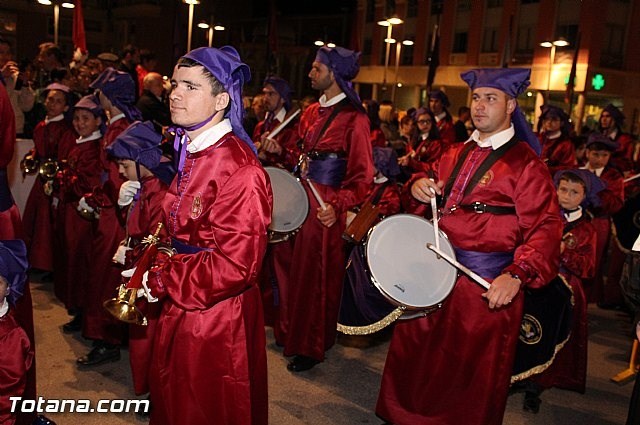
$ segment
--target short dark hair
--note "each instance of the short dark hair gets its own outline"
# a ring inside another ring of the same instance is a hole
[[[464,113],[470,113],[470,108],[467,106],[461,106],[458,110],[458,115],[462,115]]]
[[[594,142],[592,143],[587,145],[586,149],[592,151],[605,151],[610,152],[610,153],[615,151],[615,149],[613,149],[609,146],[603,143],[598,142]]]
[[[564,171],[560,176],[558,181],[560,181],[564,180],[570,182],[577,183],[582,185],[586,194],[587,187],[586,182],[579,176],[573,172],[571,171]]]
[[[204,76],[208,79],[211,85],[212,89],[212,94],[214,96],[227,91],[223,85],[207,68],[203,66],[198,62],[186,57],[181,57],[177,63],[177,67],[179,68],[183,67],[187,68],[191,68],[195,66],[199,66],[202,67],[202,72]]]
[[[64,54],[59,46],[51,42],[46,42],[39,45],[41,52],[47,55],[54,55],[59,63],[64,63]]]
[[[139,51],[139,49],[135,46],[131,44],[128,44],[123,47],[123,48],[120,55],[120,59],[122,59],[128,54],[132,54],[132,55]]]

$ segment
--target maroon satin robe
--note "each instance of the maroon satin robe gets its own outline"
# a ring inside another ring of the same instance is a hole
[[[448,145],[441,139],[432,140],[428,139],[419,140],[415,149],[408,145],[407,148],[406,153],[410,155],[409,159],[408,168],[411,173],[421,172],[425,172],[433,168],[435,163],[437,163],[442,155],[446,150]]]
[[[346,211],[363,202],[372,182],[374,169],[368,116],[348,104],[335,117],[317,141],[320,131],[336,106],[322,107],[316,102],[305,111],[300,121],[299,136],[304,137],[303,146],[304,153],[311,150],[345,154],[347,161],[346,175],[338,188],[318,183],[314,183],[322,199],[332,205],[337,215],[337,221],[332,227],[326,227],[316,218],[319,205],[308,186],[304,184],[309,200],[310,212],[295,238],[288,282],[289,296],[288,314],[289,328],[284,350],[284,356],[302,355],[322,361],[325,353],[335,342],[338,314],[340,305],[346,258],[342,234],[346,225]]]
[[[573,312],[573,321],[570,338],[561,350],[557,353],[553,362],[547,369],[540,374],[534,376],[530,379],[544,388],[556,387],[584,393],[586,385],[588,333],[587,302],[581,279],[592,278],[595,271],[596,232],[589,219],[584,215],[577,223],[573,223],[569,226],[565,225],[565,232],[563,238],[565,248],[560,257],[560,274],[565,278],[572,288],[574,301]]]
[[[77,210],[78,202],[87,192],[100,183],[100,139],[79,143],[74,140],[71,146],[60,146],[60,151],[67,159],[67,164],[56,180],[58,184],[58,189],[55,194],[59,201],[55,216],[56,233],[54,244],[54,263],[55,267],[54,286],[56,296],[63,303],[67,309],[74,309],[82,307],[84,300],[84,291],[93,278],[90,273],[89,263],[90,259],[89,255],[93,243],[95,223],[80,216]]]
[[[204,249],[194,254],[177,254],[150,270],[148,283],[151,293],[164,303],[157,325],[149,377],[152,404],[151,424],[266,424],[268,420],[266,345],[261,298],[257,283],[258,272],[267,246],[267,230],[271,220],[272,194],[268,177],[256,157],[242,140],[229,133],[216,144],[197,153],[187,154],[183,169],[174,180],[164,201],[164,216],[170,236],[186,244]]]
[[[0,87],[0,169],[6,172],[7,168],[13,157],[16,140],[15,117],[8,95],[4,86]],[[14,204],[7,209],[0,212],[0,240],[18,239],[23,237],[22,224],[18,207]]]
[[[452,425],[467,424],[498,425],[502,423],[523,310],[522,290],[508,306],[492,311],[481,294],[487,291],[465,275],[459,275],[451,293],[441,308],[425,317],[396,323],[385,366],[376,414],[397,425]],[[517,214],[509,215],[480,214],[460,209],[444,214],[440,221],[440,227],[447,235],[452,245],[462,249],[483,252],[514,252],[514,261],[507,269],[518,270],[525,286],[540,287],[548,283],[558,272],[559,252],[562,227],[555,188],[545,165],[524,142],[512,146],[491,168],[461,203],[481,202],[495,206],[514,206]],[[438,179],[446,181],[466,144],[453,144],[442,157],[438,169]],[[410,203],[416,213],[423,214],[431,208],[414,200]],[[405,187],[410,188],[417,176]],[[449,199],[445,208],[452,207]]]
[[[129,356],[135,394],[143,394],[149,392],[148,378],[156,326],[161,309],[161,303],[148,303],[144,300],[138,300],[137,305],[148,320],[148,326],[130,325],[129,330]],[[154,233],[159,222],[163,222],[163,203],[168,187],[156,177],[148,177],[142,180],[138,200],[134,202],[129,212],[126,226],[128,236],[134,240],[132,248],[150,234]],[[135,267],[135,261],[143,254],[137,251],[132,264],[127,264],[126,268]]]
[[[44,189],[45,182],[39,175],[35,180],[25,205],[25,210],[23,214],[23,222],[27,247],[29,251],[29,260],[32,268],[49,271],[53,271],[54,210],[51,196],[45,194]],[[36,126],[33,134],[35,157],[39,159],[41,164],[50,157],[59,161],[66,159],[58,156],[58,148],[60,144],[71,144],[77,136],[70,123],[64,119],[60,121],[51,122],[47,124],[43,121]]]
[[[15,396],[24,396],[25,390],[27,383],[27,373],[31,368],[34,357],[34,351],[25,332],[18,324],[14,318],[11,310],[0,318],[0,359],[3,359],[0,363],[0,423],[4,425],[13,425],[16,421],[16,416],[10,413],[12,402],[8,397]]]
[[[549,139],[545,132],[538,134],[538,138],[542,146],[542,151],[541,158],[548,166],[551,176],[553,177],[557,171],[573,168],[577,167],[577,162],[575,154],[575,147],[569,138],[561,135],[557,138]]]
[[[455,126],[451,118],[445,118],[437,122],[437,127],[439,132],[440,138],[446,146],[453,144],[456,141]]]
[[[83,326],[82,335],[86,338],[104,341],[111,344],[117,344],[121,343],[123,332],[123,324],[112,317],[103,307],[103,302],[115,296],[121,280],[122,267],[113,263],[112,258],[125,235],[123,213],[117,203],[120,185],[124,182],[124,178],[119,175],[117,162],[107,158],[105,148],[115,141],[118,135],[128,127],[130,123],[125,117],[109,124],[102,141],[101,157],[102,169],[102,185],[94,189],[93,196],[88,202],[92,206],[99,206],[100,214],[91,251],[90,273],[91,278],[87,287],[83,313]]]

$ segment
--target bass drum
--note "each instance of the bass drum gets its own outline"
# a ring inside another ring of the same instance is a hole
[[[634,243],[640,234],[640,191],[625,201],[622,209],[612,216],[615,230],[615,236],[622,247],[631,252]]]
[[[418,216],[407,214],[398,214],[386,218],[371,229],[364,245],[358,245],[353,249],[348,263],[339,318],[338,330],[346,334],[355,335],[369,334],[380,330],[399,319],[409,319],[426,315],[439,308],[453,288],[457,275],[457,270],[426,247],[427,243],[435,244],[433,224],[425,219]],[[455,253],[445,234],[440,232],[440,248],[451,257],[455,258]]]
[[[572,327],[574,299],[571,287],[562,275],[558,275],[545,287],[538,289],[524,289],[524,311],[516,353],[511,382],[519,381],[542,372],[552,364],[556,354],[566,343],[570,336]]]
[[[297,232],[304,222],[309,212],[309,201],[305,190],[300,181],[290,173],[285,170],[274,167],[264,167],[270,178],[273,194],[273,202],[272,219],[269,229],[269,243],[275,243],[287,240]]]

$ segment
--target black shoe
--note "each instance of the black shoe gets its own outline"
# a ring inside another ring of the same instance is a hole
[[[301,355],[297,355],[287,364],[287,369],[292,372],[300,372],[304,371],[309,370],[319,363],[321,362],[315,359],[305,356]]]
[[[82,328],[82,319],[80,314],[76,314],[73,318],[72,320],[62,326],[63,332],[68,334],[70,333],[79,332]]]
[[[111,346],[104,344],[100,344],[96,346],[86,355],[77,359],[76,363],[80,366],[93,366],[101,364],[110,361],[114,362],[120,360],[120,351],[119,347],[115,346]]]
[[[523,410],[536,414],[539,412],[541,401],[538,394],[531,392],[526,392],[525,395],[523,405]]]
[[[57,424],[48,418],[42,415],[38,415],[38,416],[32,423],[32,425],[55,425]]]

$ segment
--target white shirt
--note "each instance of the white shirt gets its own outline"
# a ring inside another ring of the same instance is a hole
[[[551,140],[559,138],[561,136],[561,132],[559,129],[558,131],[552,132],[549,133],[545,132],[546,137]]]
[[[504,130],[480,141],[480,133],[477,129],[471,134],[470,139],[476,142],[479,147],[483,148],[490,147],[495,151],[508,142],[514,137],[515,133],[514,128],[512,123],[509,128]]]
[[[5,316],[7,313],[9,309],[9,305],[7,301],[6,296],[3,300],[2,304],[0,304],[0,318]]]
[[[222,121],[198,135],[195,139],[189,142],[187,146],[187,151],[190,153],[194,153],[202,151],[216,144],[224,136],[233,130],[229,119],[223,119]]]
[[[435,115],[436,121],[438,123],[446,117],[446,112],[444,111],[437,115]]]
[[[567,213],[563,214],[568,223],[573,222],[581,218],[583,214],[583,211],[581,206],[579,206],[577,210]]]
[[[91,141],[99,139],[102,137],[102,132],[101,134],[100,130],[96,130],[90,135],[86,137],[80,137],[76,139],[76,144],[80,144]]]
[[[579,169],[584,169],[595,173],[596,175],[596,176],[600,177],[604,169],[604,167],[598,168],[599,169],[594,169],[590,168],[589,164],[588,164],[584,166]]]
[[[124,113],[119,113],[110,118],[109,122],[109,126],[110,125],[114,123],[120,119],[121,119],[126,117]]]
[[[284,107],[282,107],[274,117],[276,119],[280,122],[282,123],[284,120],[286,116],[286,112],[287,112]]]
[[[60,114],[52,118],[49,118],[47,115],[45,118],[45,125],[50,123],[60,121],[64,119],[64,114]]]
[[[320,106],[323,107],[327,107],[335,105],[341,101],[346,98],[346,94],[342,91],[341,93],[335,96],[328,100],[326,98],[326,94],[324,94],[320,97],[319,102]]]

